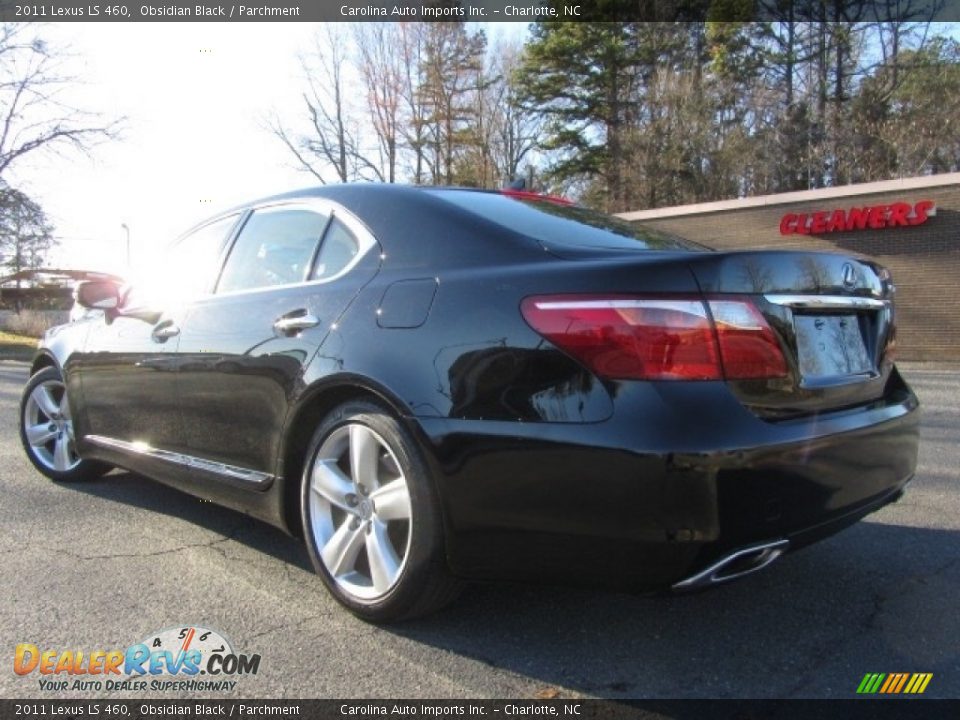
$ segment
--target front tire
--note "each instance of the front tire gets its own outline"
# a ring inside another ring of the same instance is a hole
[[[108,471],[108,467],[95,461],[82,459],[76,452],[72,413],[61,371],[55,367],[46,367],[32,376],[25,387],[21,399],[19,424],[21,441],[28,457],[34,466],[47,477],[59,482],[69,482],[96,478]]]
[[[411,435],[383,407],[364,401],[353,401],[337,407],[321,423],[310,442],[302,483],[301,508],[306,543],[312,563],[333,597],[357,616],[370,622],[391,622],[428,614],[455,599],[460,587],[446,567],[440,505],[426,466]]]

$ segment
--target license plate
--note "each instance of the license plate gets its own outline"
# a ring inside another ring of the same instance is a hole
[[[876,368],[867,353],[857,317],[853,315],[808,316],[799,315],[794,317],[800,371],[804,378],[811,379],[871,373]]]

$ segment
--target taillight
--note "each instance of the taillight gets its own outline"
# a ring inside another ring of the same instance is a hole
[[[715,327],[703,301],[699,297],[601,296],[566,295],[529,297],[522,302],[521,311],[530,326],[558,347],[579,360],[599,376],[610,379],[679,380],[708,380],[784,376],[786,372],[785,361],[771,330],[757,310],[746,300],[710,300],[711,313],[720,316]],[[728,361],[731,368],[724,373]]]
[[[787,374],[786,362],[780,346],[769,325],[756,307],[747,298],[727,299],[709,298],[708,302],[715,326],[725,378],[730,379],[751,379],[783,377]]]
[[[886,341],[881,355],[886,361],[891,362],[895,361],[897,348],[896,335],[896,323],[895,304],[896,288],[889,269],[885,267],[879,267],[878,274],[883,290],[883,294],[887,301],[886,318],[887,328]]]
[[[715,341],[705,307],[701,299],[669,298],[550,296],[526,298],[521,305],[523,316],[533,329],[582,362],[599,376],[614,379],[717,379],[721,377]]]
[[[888,362],[895,362],[897,353],[896,325],[893,319],[894,317],[892,310],[892,302],[887,317],[889,318],[887,328],[886,338],[882,353],[883,359]]]

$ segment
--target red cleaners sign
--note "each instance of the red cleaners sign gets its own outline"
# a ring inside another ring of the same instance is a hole
[[[922,200],[913,204],[902,202],[872,206],[807,213],[788,213],[783,216],[780,223],[780,235],[800,234],[805,235],[818,235],[826,233],[913,226],[925,223],[929,217],[936,214],[935,202],[928,200]]]

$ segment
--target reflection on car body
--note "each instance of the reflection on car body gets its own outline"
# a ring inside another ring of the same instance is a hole
[[[589,584],[644,590],[699,588],[751,573],[791,550],[828,535],[897,498],[914,472],[917,452],[917,400],[894,366],[895,326],[893,287],[885,270],[866,260],[811,252],[717,252],[552,198],[523,193],[348,184],[277,196],[226,212],[192,230],[170,248],[170,267],[152,286],[82,285],[77,298],[99,311],[49,333],[36,356],[21,408],[21,436],[32,463],[54,480],[75,480],[121,466],[245,512],[303,537],[318,575],[336,599],[363,619],[388,621],[432,612],[455,597],[464,580],[508,579]]]

